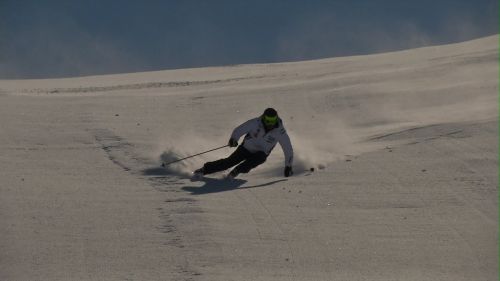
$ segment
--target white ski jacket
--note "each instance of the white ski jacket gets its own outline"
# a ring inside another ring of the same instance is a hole
[[[292,166],[293,158],[293,151],[290,139],[284,127],[281,119],[279,119],[277,126],[266,133],[266,131],[260,117],[258,117],[247,121],[234,129],[230,137],[238,141],[240,137],[246,134],[243,143],[244,148],[251,152],[256,152],[261,151],[269,155],[278,141],[281,146],[284,153],[285,161],[285,166]]]

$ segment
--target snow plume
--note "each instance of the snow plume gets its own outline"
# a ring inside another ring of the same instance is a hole
[[[226,143],[218,139],[212,139],[198,135],[193,132],[186,131],[174,136],[167,136],[161,137],[156,155],[160,155],[160,159],[162,163],[168,163],[174,161],[222,146]],[[188,176],[195,170],[202,167],[205,162],[212,161],[228,156],[231,151],[227,148],[223,148],[211,152],[190,158],[168,165],[166,168],[169,173],[181,176]]]
[[[310,126],[300,126],[301,129],[295,128],[288,130],[294,149],[295,158],[294,163],[294,167],[296,171],[310,170],[310,168],[321,169],[336,161],[343,160],[353,155],[357,155],[374,149],[374,145],[364,142],[364,137],[359,129],[357,130],[345,122],[340,118],[333,118],[330,116],[322,120],[311,120]]]
[[[322,134],[298,133],[294,133],[290,132],[290,136],[293,143],[295,157],[294,164],[296,170],[306,170],[312,167],[317,168],[326,166],[329,163],[341,159],[344,155],[343,149],[347,144],[347,139],[348,135],[344,130],[339,127],[336,127],[337,124],[331,124],[335,126],[325,126],[325,130]]]

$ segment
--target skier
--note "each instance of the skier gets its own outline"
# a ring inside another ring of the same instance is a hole
[[[194,175],[197,179],[203,175],[210,174],[228,169],[234,166],[236,166],[225,178],[232,179],[236,177],[241,173],[247,173],[252,169],[265,162],[268,156],[279,141],[285,156],[285,161],[284,176],[288,177],[292,175],[293,149],[288,135],[283,125],[283,121],[279,118],[276,110],[272,108],[267,108],[261,116],[247,121],[234,129],[228,143],[230,147],[238,147],[229,157],[210,162],[205,163],[203,167],[194,171]],[[238,146],[238,140],[246,133],[242,144]]]

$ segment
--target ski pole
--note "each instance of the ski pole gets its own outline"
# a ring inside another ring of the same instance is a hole
[[[229,146],[230,145],[226,145],[216,148],[203,152],[193,155],[180,159],[172,161],[167,163],[163,162],[161,166],[164,167],[173,163],[179,162],[184,160],[190,158],[203,154],[213,151],[221,149]]]

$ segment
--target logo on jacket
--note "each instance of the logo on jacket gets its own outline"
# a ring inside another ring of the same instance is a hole
[[[253,138],[258,138],[258,137],[260,130],[261,129],[257,129],[257,131],[253,134]]]

